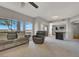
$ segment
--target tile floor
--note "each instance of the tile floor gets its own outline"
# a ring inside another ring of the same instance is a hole
[[[27,44],[16,47],[2,52],[0,52],[0,57],[79,57],[79,41],[75,41],[71,40],[73,41],[68,40],[70,41],[66,40],[68,41],[64,40],[57,40],[52,37],[46,37],[45,42],[44,44],[34,44],[33,41],[30,41],[29,45],[27,45]]]

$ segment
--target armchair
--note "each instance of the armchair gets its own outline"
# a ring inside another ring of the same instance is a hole
[[[36,44],[43,44],[44,42],[45,35],[45,31],[37,31],[36,35],[33,35],[33,42]]]

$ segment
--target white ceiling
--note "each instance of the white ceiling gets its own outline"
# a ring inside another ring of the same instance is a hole
[[[41,17],[49,21],[58,20],[70,17],[74,16],[79,14],[79,2],[34,2],[40,7],[37,9],[35,8],[28,3],[26,3],[24,7],[20,5],[22,4],[19,2],[2,2],[4,3],[0,2],[1,7],[2,6],[10,9],[16,11],[20,13],[34,17]]]

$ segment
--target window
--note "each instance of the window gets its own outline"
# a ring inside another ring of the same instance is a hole
[[[28,30],[32,30],[32,23],[28,22],[26,22],[25,29]]]
[[[17,30],[17,20],[13,19],[11,20],[8,19],[4,19],[0,18],[0,29],[4,29],[11,30],[12,29],[13,30]]]
[[[17,30],[17,20],[16,19],[12,19],[12,30]]]
[[[23,31],[23,22],[24,21],[20,20],[20,31]]]
[[[0,17],[0,29],[8,29],[8,26],[6,26],[5,21],[7,20],[5,19],[1,19]]]

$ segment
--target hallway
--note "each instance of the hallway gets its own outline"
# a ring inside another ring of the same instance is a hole
[[[2,52],[0,52],[0,56],[3,57],[79,57],[79,41],[66,41],[62,40],[64,41],[60,40],[56,40],[52,37],[47,37],[46,36],[45,43],[41,45],[42,44],[34,44],[33,41],[30,41],[29,45],[25,45],[27,44],[20,46],[16,47]]]

